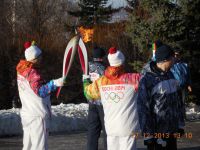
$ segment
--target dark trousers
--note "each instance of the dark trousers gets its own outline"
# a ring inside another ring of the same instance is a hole
[[[167,143],[166,147],[163,147],[159,144],[155,143],[151,145],[149,145],[147,146],[147,150],[177,150],[177,139],[172,137],[173,138],[162,139],[167,142]]]
[[[101,132],[102,129],[103,131],[104,148],[105,150],[107,149],[107,145],[106,134],[104,123],[104,117],[103,106],[101,105],[89,104],[88,121],[88,127],[87,144],[87,150],[98,150],[98,142]]]

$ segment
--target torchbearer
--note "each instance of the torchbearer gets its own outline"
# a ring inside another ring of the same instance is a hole
[[[99,100],[100,98],[103,106],[104,111],[104,115],[105,127],[107,135],[107,150],[136,150],[136,138],[134,134],[138,132],[139,130],[138,109],[137,111],[136,97],[140,76],[140,74],[136,73],[125,73],[123,63],[124,65],[125,58],[122,52],[118,50],[114,47],[109,49],[108,59],[111,66],[107,67],[103,76],[96,80],[91,84],[89,76],[83,75],[83,79],[84,93],[87,99],[95,100]]]
[[[48,146],[47,142],[49,129],[49,123],[51,116],[51,109],[50,94],[54,91],[59,87],[63,86],[63,78],[52,80],[46,83],[44,79],[41,77],[40,70],[40,64],[42,60],[42,52],[40,48],[30,42],[27,42],[24,44],[25,48],[25,60],[20,60],[16,68],[17,72],[17,79],[19,95],[22,104],[22,108],[20,112],[22,125],[23,129],[23,150],[47,150]]]

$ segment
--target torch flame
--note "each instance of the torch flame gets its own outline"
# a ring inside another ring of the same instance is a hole
[[[94,29],[90,28],[85,28],[82,26],[78,28],[78,32],[79,31],[84,42],[86,43],[92,40],[93,35],[94,33]]]

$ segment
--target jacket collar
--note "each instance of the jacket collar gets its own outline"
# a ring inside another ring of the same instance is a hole
[[[21,74],[26,71],[31,69],[31,67],[32,69],[34,64],[31,62],[24,60],[20,60],[20,61],[17,66],[16,69],[19,74]]]
[[[107,69],[105,71],[105,76],[110,79],[113,80],[117,79],[118,78],[123,74],[125,73],[123,66],[116,67],[111,66],[107,67]]]

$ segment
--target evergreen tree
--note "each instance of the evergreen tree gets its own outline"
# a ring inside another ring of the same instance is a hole
[[[72,16],[79,17],[79,21],[81,25],[86,26],[93,26],[95,24],[99,24],[107,22],[110,20],[111,15],[113,12],[111,8],[111,6],[106,6],[108,0],[80,0],[80,2],[78,4],[80,8],[80,10],[75,12],[69,11],[68,11]]]
[[[173,3],[172,4],[170,0],[139,0],[130,18],[130,21],[128,27],[128,32],[131,37],[133,42],[141,51],[146,52],[144,51],[148,49],[149,42],[150,43],[156,40],[156,39],[160,39],[166,43],[174,44],[175,41],[181,40],[181,39],[184,34],[184,28],[185,30],[184,21],[180,15],[181,11],[180,6],[177,5]]]
[[[179,2],[182,8],[181,13],[182,11],[181,16],[184,20],[185,29],[184,32],[184,39],[183,43],[187,43],[186,47],[193,47],[193,51],[190,52],[193,52],[195,48],[196,49],[199,49],[200,45],[200,0],[184,0]]]
[[[172,3],[172,0],[140,0],[135,7],[129,20],[129,25],[127,26],[128,32],[133,42],[141,51],[145,52],[148,48],[148,44],[158,39],[160,39],[164,42],[176,47],[178,43],[182,45],[183,48],[186,43],[191,46],[191,42],[195,43],[195,48],[199,47],[200,31],[200,26],[199,28],[200,20],[200,0],[178,0]]]
[[[147,46],[156,40],[159,39],[165,43],[170,45],[174,47],[175,46],[182,48],[186,60],[189,60],[190,67],[193,84],[193,94],[200,96],[199,92],[197,92],[199,89],[199,76],[200,68],[198,64],[200,63],[199,57],[200,55],[200,49],[199,51],[200,43],[200,0],[178,0],[174,1],[170,0],[140,0],[137,4],[132,13],[127,26],[127,32],[132,39],[132,41],[138,48],[143,54],[143,61],[146,62],[146,60],[149,56],[150,51],[147,50],[151,47]]]

